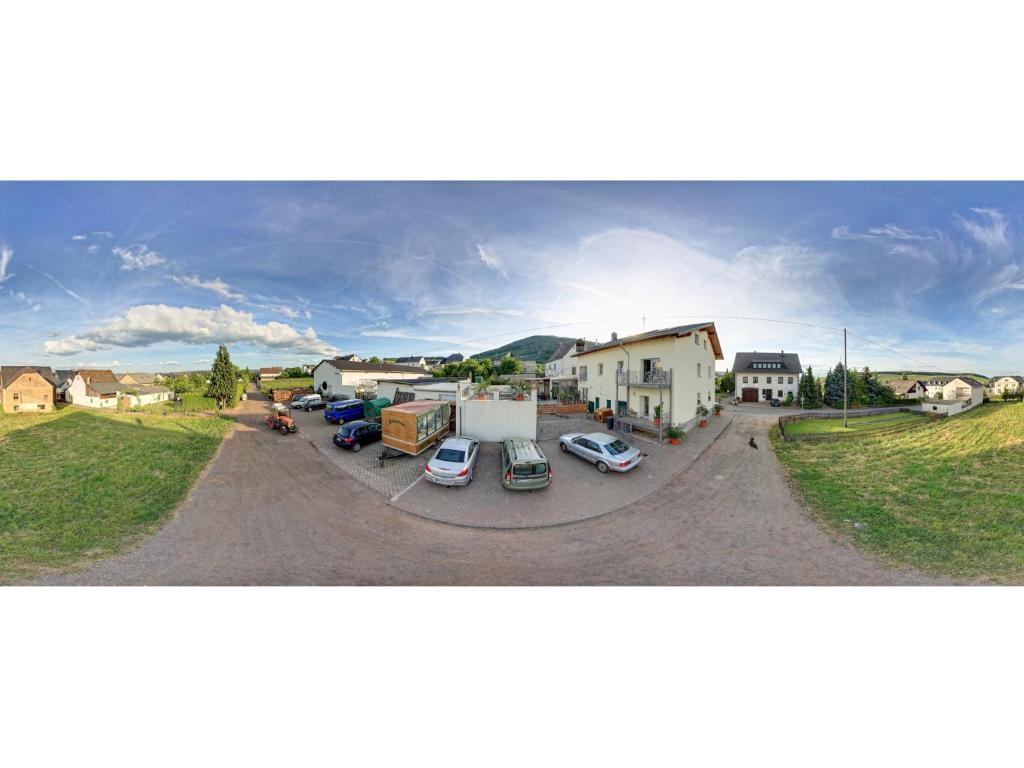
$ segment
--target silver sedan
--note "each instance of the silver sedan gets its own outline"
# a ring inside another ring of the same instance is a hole
[[[468,438],[456,437],[444,439],[435,454],[426,464],[424,474],[427,480],[438,485],[451,486],[466,486],[472,481],[474,469],[479,455],[479,441]]]
[[[563,453],[572,453],[595,464],[600,472],[605,473],[610,470],[616,472],[627,472],[634,468],[641,462],[642,454],[639,449],[630,445],[617,436],[597,432],[589,434],[569,433],[559,437],[559,446]]]

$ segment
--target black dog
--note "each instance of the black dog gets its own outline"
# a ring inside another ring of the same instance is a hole
[[[749,442],[750,447],[755,448],[753,449],[758,449],[758,445],[757,445],[753,436],[751,436]]]

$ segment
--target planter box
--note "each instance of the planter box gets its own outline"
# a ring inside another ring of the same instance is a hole
[[[583,413],[587,411],[587,403],[580,403],[578,404],[560,404],[556,406],[555,413],[561,414],[574,413]]]

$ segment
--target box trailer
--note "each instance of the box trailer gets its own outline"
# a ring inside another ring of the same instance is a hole
[[[417,455],[449,434],[450,428],[452,404],[450,401],[427,400],[415,400],[384,408],[381,412],[382,440],[384,446],[412,455]]]

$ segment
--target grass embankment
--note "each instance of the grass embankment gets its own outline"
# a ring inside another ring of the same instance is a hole
[[[787,435],[796,434],[819,434],[823,433],[863,431],[886,428],[899,425],[908,422],[918,422],[924,417],[911,413],[897,412],[895,413],[852,417],[848,418],[849,426],[844,428],[843,418],[804,419],[785,426]]]
[[[67,408],[44,415],[0,415],[0,583],[29,578],[45,569],[73,565],[87,559],[109,555],[155,529],[182,500],[233,424],[225,418],[157,416],[135,413],[105,413],[78,408]]]
[[[778,456],[798,492],[821,519],[861,547],[899,565],[911,566],[927,573],[991,581],[1024,583],[1024,405],[981,405],[966,413],[934,422],[919,429],[848,441],[783,443],[773,428],[773,443]]]
[[[262,382],[259,389],[265,394],[269,394],[269,390],[308,388],[313,388],[313,377],[303,377],[299,378],[275,379]]]

